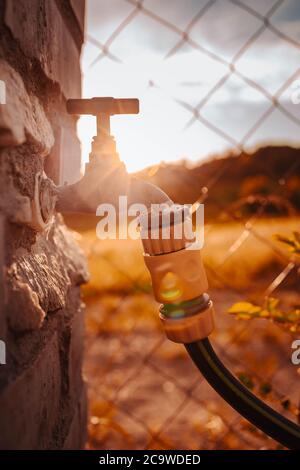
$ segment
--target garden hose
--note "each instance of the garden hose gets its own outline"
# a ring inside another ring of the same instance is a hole
[[[244,417],[258,428],[284,446],[290,449],[300,449],[300,427],[293,422],[285,418],[263,402],[247,389],[241,382],[237,380],[223,364],[216,354],[212,347],[208,338],[205,338],[194,343],[184,344],[193,361],[207,381],[222,398]]]
[[[176,227],[182,228],[191,216],[184,210],[184,206],[168,206],[160,211],[155,219],[151,212],[143,216],[140,223],[142,240],[144,248],[144,259],[151,276],[155,299],[162,304],[160,308],[160,317],[167,336],[172,341],[184,344],[190,356],[204,377],[220,396],[224,398],[233,408],[258,428],[284,446],[290,449],[300,449],[300,426],[282,416],[249,391],[241,382],[237,380],[223,364],[214,351],[208,339],[214,327],[214,314],[213,305],[207,292],[208,284],[204,267],[201,258],[200,250],[195,244],[193,239],[187,240],[185,236],[180,237],[174,236]],[[170,230],[167,237],[165,229],[169,226]]]

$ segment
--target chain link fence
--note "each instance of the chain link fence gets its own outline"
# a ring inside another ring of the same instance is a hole
[[[89,258],[92,278],[84,293],[87,306],[87,347],[85,372],[89,387],[90,410],[89,423],[89,448],[156,449],[234,449],[279,448],[278,444],[250,425],[218,396],[200,375],[186,354],[183,346],[170,343],[164,336],[158,320],[158,306],[152,298],[150,282],[143,264],[140,244],[133,241],[96,241],[95,234],[82,233],[80,241]],[[278,296],[286,308],[296,308],[300,303],[297,287],[298,260],[271,237],[275,233],[291,234],[297,227],[297,208],[290,203],[285,217],[270,218],[266,216],[266,206],[287,198],[292,180],[299,190],[300,159],[295,159],[289,167],[285,166],[281,174],[273,174],[272,167],[265,169],[272,184],[272,193],[259,197],[251,187],[245,200],[252,208],[246,217],[240,210],[241,205],[229,204],[216,196],[216,189],[224,177],[230,175],[236,163],[236,158],[227,158],[204,186],[199,185],[197,203],[214,204],[215,218],[207,222],[203,255],[211,287],[211,296],[215,305],[217,327],[212,339],[218,354],[248,387],[282,413],[296,421],[299,416],[299,395],[297,391],[297,368],[290,362],[292,334],[266,319],[237,320],[226,312],[236,301],[247,300],[260,304],[264,297]],[[257,2],[227,0],[228,4],[246,13],[257,21],[257,28],[231,58],[221,56],[193,37],[192,31],[195,26],[208,21],[209,15],[218,4],[216,0],[199,3],[199,9],[183,28],[174,24],[148,1],[122,0],[132,6],[132,10],[111,33],[103,44],[89,34],[86,39],[100,50],[92,65],[104,59],[118,62],[122,71],[122,58],[114,54],[112,46],[121,33],[133,22],[146,16],[154,21],[156,28],[171,30],[178,38],[166,54],[166,58],[179,53],[186,45],[225,67],[226,71],[194,107],[181,99],[174,98],[175,104],[191,113],[186,128],[198,121],[223,140],[242,158],[249,142],[273,113],[278,112],[283,120],[290,120],[295,130],[300,129],[299,109],[292,111],[284,100],[300,73],[300,67],[287,77],[278,89],[270,91],[255,79],[255,72],[248,75],[239,70],[237,63],[267,30],[289,47],[299,52],[300,43],[271,20],[285,2],[284,0],[263,2],[266,11],[262,14]],[[214,97],[233,76],[242,80],[249,90],[254,90],[269,103],[240,138],[226,131],[215,122],[207,118],[204,112]],[[159,88],[153,77],[149,77],[149,87]]]

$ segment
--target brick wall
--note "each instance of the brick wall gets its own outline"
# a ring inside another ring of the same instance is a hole
[[[81,448],[85,441],[86,409],[85,387],[81,372],[83,337],[83,310],[80,298],[80,284],[87,280],[85,260],[59,214],[55,214],[45,229],[36,231],[32,224],[36,186],[36,175],[44,171],[57,184],[78,180],[80,173],[80,146],[76,134],[76,119],[66,113],[65,104],[67,97],[81,97],[80,51],[83,40],[84,18],[84,0],[0,0],[0,79],[6,84],[6,104],[0,104],[0,339],[6,343],[6,365],[0,365],[0,449],[30,449]]]

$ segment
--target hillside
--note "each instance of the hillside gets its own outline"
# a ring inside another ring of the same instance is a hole
[[[206,217],[212,217],[220,213],[221,208],[242,208],[243,213],[256,212],[259,206],[265,204],[265,214],[278,215],[300,211],[300,148],[269,146],[260,148],[251,154],[243,153],[239,156],[229,155],[216,157],[193,167],[188,167],[185,163],[177,164],[164,164],[158,167],[149,168],[138,173],[137,176],[156,184],[169,194],[174,201],[180,203],[193,203],[204,195],[206,207]]]

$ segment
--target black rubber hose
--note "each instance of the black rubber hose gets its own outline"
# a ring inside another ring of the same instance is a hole
[[[208,382],[215,390],[222,397],[236,410],[249,421],[268,435],[289,449],[300,449],[300,427],[293,422],[287,419],[278,413],[259,399],[238,381],[223,364],[218,357],[212,347],[207,337],[200,341],[188,344],[184,344],[190,356],[200,371]]]

